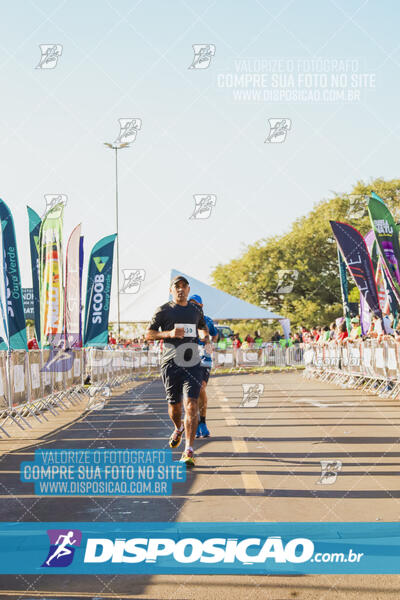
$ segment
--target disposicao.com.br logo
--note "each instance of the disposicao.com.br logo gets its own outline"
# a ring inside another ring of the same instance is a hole
[[[0,562],[0,573],[16,573],[29,574],[41,572],[80,574],[250,574],[324,574],[400,573],[400,523],[312,523],[152,522],[122,522],[32,523],[3,523],[0,529],[0,544],[7,549]]]
[[[204,563],[233,563],[237,561],[243,564],[265,563],[269,558],[278,563],[302,563],[310,560],[314,553],[314,544],[310,539],[302,538],[295,538],[284,544],[280,536],[271,536],[266,539],[258,538],[246,538],[241,540],[225,538],[210,538],[203,540],[193,537],[177,540],[170,538],[119,538],[114,540],[106,538],[101,539],[91,538],[87,539],[84,563],[103,563],[109,561],[116,563],[136,563],[145,562],[155,563],[159,558],[170,557],[176,562],[185,564],[197,562]]]

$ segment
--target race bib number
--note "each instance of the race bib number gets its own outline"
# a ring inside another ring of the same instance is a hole
[[[196,332],[196,325],[194,324],[182,323],[184,324],[175,324],[175,328],[183,328],[184,330],[184,337],[196,337],[197,333]]]

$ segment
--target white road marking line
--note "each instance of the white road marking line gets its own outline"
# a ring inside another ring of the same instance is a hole
[[[248,450],[247,445],[245,441],[241,439],[233,439],[232,442],[235,454],[236,453],[248,453]]]
[[[242,478],[246,492],[255,491],[264,491],[264,488],[257,474],[252,472],[242,472]]]
[[[264,493],[264,488],[256,472],[241,472],[243,484],[246,493]],[[248,447],[246,441],[243,439],[232,439],[232,444],[234,453],[239,454],[248,454]],[[236,417],[232,415],[230,405],[220,405],[221,412],[230,413],[230,416],[225,416],[225,421],[228,426],[232,427],[236,427],[240,425]],[[226,396],[218,397],[218,399],[223,402],[229,402],[229,400]]]
[[[318,407],[327,408],[325,407],[340,406],[358,406],[358,404],[356,403],[345,402],[333,403],[328,403],[330,402],[325,403],[315,400],[311,398],[296,398],[292,397],[287,399],[291,400],[289,401],[296,402],[304,402],[312,405]]]

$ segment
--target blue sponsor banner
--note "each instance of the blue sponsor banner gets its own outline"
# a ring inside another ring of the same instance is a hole
[[[257,575],[278,574],[282,575],[303,574],[400,574],[400,523],[232,523],[86,522],[31,523],[11,522],[0,526],[0,573],[5,574],[148,574],[238,574]]]
[[[5,282],[6,304],[7,331],[8,335],[8,345],[10,350],[16,350],[20,349],[27,350],[27,339],[20,274],[15,230],[13,218],[9,208],[1,198],[0,201],[0,218],[2,233],[4,278]]]
[[[108,339],[108,326],[112,279],[114,242],[117,234],[113,234],[101,239],[93,248],[89,260],[85,310],[84,343],[84,347],[103,347],[107,345]]]

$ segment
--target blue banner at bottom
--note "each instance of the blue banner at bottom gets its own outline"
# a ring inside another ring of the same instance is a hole
[[[135,523],[95,522],[77,522],[17,523],[9,522],[0,525],[0,574],[62,574],[253,574],[400,574],[400,523],[177,523],[139,522]]]

